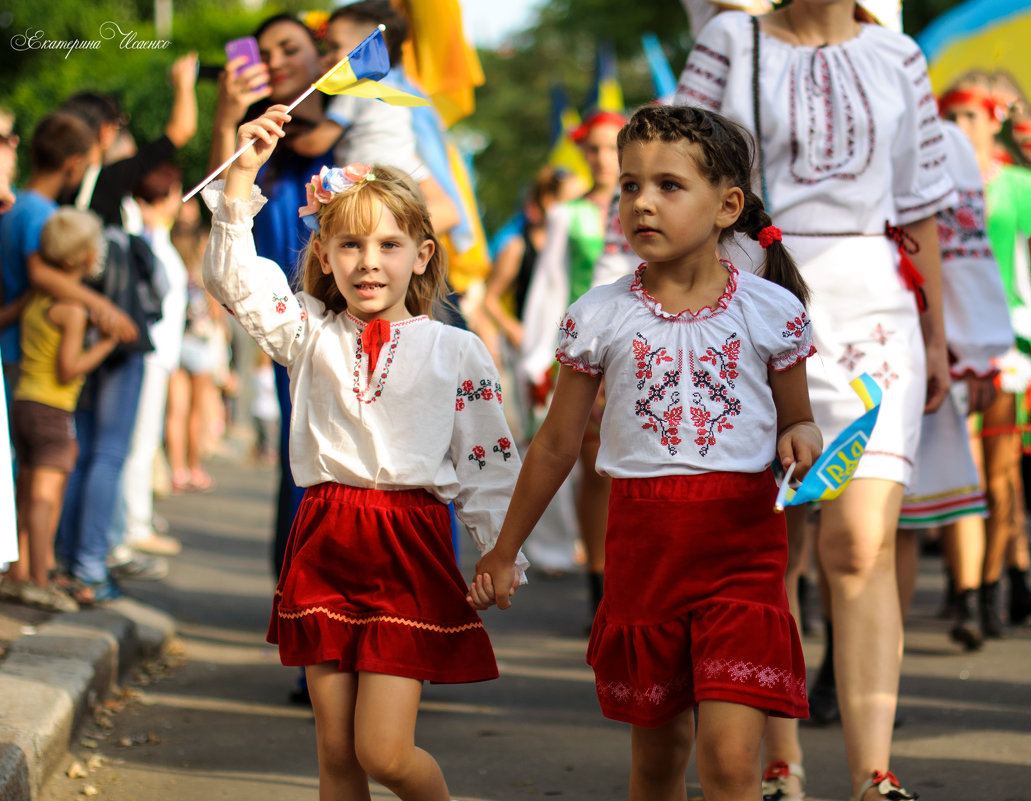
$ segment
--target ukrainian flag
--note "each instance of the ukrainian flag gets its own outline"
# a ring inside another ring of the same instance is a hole
[[[390,70],[388,51],[380,28],[376,30],[313,85],[325,94],[345,94],[377,99],[392,105],[407,106],[428,106],[430,101],[379,82]]]
[[[580,115],[569,103],[565,90],[559,85],[553,85],[551,89],[551,147],[547,161],[550,166],[563,169],[577,176],[586,185],[590,185],[591,179],[589,168],[581,150],[572,140],[571,134],[581,123]]]
[[[1031,5],[1025,0],[968,0],[937,17],[915,38],[928,59],[930,77],[936,94],[940,94],[964,73],[971,69],[1008,72],[1026,92],[1031,88],[1031,59],[1027,55],[1027,44],[1031,39]]]
[[[650,32],[642,35],[642,47],[649,65],[656,99],[661,100],[666,100],[672,97],[677,87],[677,80],[670,66],[657,36]]]
[[[839,496],[855,472],[877,419],[883,391],[868,373],[864,373],[852,381],[850,385],[863,402],[867,411],[840,434],[811,468],[797,489],[788,488],[787,482],[790,478],[790,472],[784,477],[775,505],[776,510],[815,501],[829,500]]]

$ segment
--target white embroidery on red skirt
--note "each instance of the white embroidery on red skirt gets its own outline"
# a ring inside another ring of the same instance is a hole
[[[805,697],[805,678],[798,676],[790,670],[769,665],[757,664],[749,661],[718,658],[711,658],[702,661],[699,666],[708,680],[728,680],[739,684],[754,683],[765,689],[780,689],[793,698]]]
[[[680,401],[680,392],[676,389],[682,376],[682,354],[678,351],[675,369],[669,369],[662,373],[659,382],[649,386],[645,396],[635,401],[635,415],[645,418],[641,428],[658,433],[660,444],[665,447],[670,455],[676,455],[678,445],[682,442],[679,431],[683,416],[683,407]],[[643,390],[658,369],[665,363],[673,363],[673,359],[664,347],[651,348],[646,337],[639,332],[632,343],[633,353],[637,367],[636,375],[638,379],[637,390]],[[660,402],[665,402],[665,408],[661,408]]]
[[[736,333],[731,333],[719,350],[711,346],[698,358],[698,362],[709,362],[717,369],[717,377],[703,367],[695,364],[695,353],[691,351],[689,365],[691,381],[696,390],[692,393],[691,419],[697,434],[694,443],[699,446],[699,456],[706,456],[711,446],[715,445],[719,434],[734,427],[729,418],[740,415],[742,406],[740,399],[732,395],[729,390],[735,389],[735,380],[739,374],[736,369],[740,351],[741,342]]]
[[[596,682],[597,693],[601,697],[608,697],[617,703],[625,706],[631,704],[638,706],[649,705],[658,706],[671,697],[682,693],[692,682],[691,674],[680,674],[663,683],[653,683],[647,688],[639,689],[627,682],[620,681]]]

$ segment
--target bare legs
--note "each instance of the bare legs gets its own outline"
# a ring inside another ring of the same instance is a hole
[[[902,625],[895,566],[895,536],[903,489],[902,484],[878,479],[856,479],[838,499],[823,504],[818,548],[829,586],[835,637],[835,666],[839,702],[854,793],[874,770],[888,770],[902,654]]]
[[[368,782],[370,777],[386,787],[404,801],[449,801],[448,791],[439,767],[431,755],[414,745],[415,725],[422,685],[418,680],[372,673],[341,673],[333,662],[305,668],[315,717],[319,765],[319,801],[370,801]]]
[[[11,564],[7,577],[13,581],[31,580],[37,587],[47,587],[49,570],[55,566],[54,553],[54,542],[68,474],[62,470],[46,467],[33,468],[23,467],[19,470],[16,485],[18,519],[19,561]]]
[[[766,712],[747,706],[717,701],[703,701],[699,703],[697,740],[698,748],[697,760],[699,775],[706,801],[753,801],[760,795],[760,776],[759,753]],[[629,801],[686,801],[685,774],[694,738],[694,715],[689,709],[667,724],[656,728],[632,726],[632,760]]]

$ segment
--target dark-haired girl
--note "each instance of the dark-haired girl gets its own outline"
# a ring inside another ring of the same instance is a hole
[[[823,718],[829,711],[815,693],[835,674],[854,801],[873,801],[891,793],[910,798],[888,772],[902,651],[902,625],[895,570],[896,525],[905,486],[909,485],[925,409],[935,410],[948,394],[949,379],[941,296],[941,269],[935,214],[954,204],[953,184],[947,173],[944,139],[923,55],[911,38],[869,22],[869,15],[853,0],[797,0],[757,19],[735,11],[719,14],[702,30],[685,67],[674,102],[715,110],[749,128],[761,146],[765,200],[812,291],[811,318],[819,359],[809,360],[808,375],[815,418],[829,440],[864,411],[848,382],[866,371],[884,390],[878,420],[852,482],[838,498],[821,505],[817,550],[830,590],[829,618],[833,620],[833,669],[821,668],[811,700]],[[802,753],[792,724],[777,721],[767,736],[768,794],[790,801],[802,799]],[[803,514],[789,521],[789,530],[800,530]],[[793,547],[791,564],[801,561],[801,550]]]
[[[759,748],[767,716],[806,716],[804,661],[783,585],[787,546],[784,518],[773,513],[777,488],[771,467],[773,460],[804,475],[823,447],[809,407],[805,361],[814,352],[805,304],[807,290],[759,199],[750,189],[751,152],[746,134],[719,115],[691,108],[649,107],[639,110],[620,133],[620,223],[632,247],[644,261],[635,274],[589,291],[570,307],[562,323],[558,359],[562,365],[550,411],[530,447],[497,544],[478,564],[468,600],[478,609],[495,602],[506,608],[518,580],[517,551],[576,459],[592,403],[604,376],[607,397],[596,469],[612,478],[605,560],[605,592],[592,631],[588,653],[604,715],[633,724],[630,801],[682,801],[685,797],[684,772],[696,737],[699,775],[706,799],[750,801],[760,796]],[[759,241],[766,253],[765,278],[740,270],[718,255],[717,245],[737,230]]]

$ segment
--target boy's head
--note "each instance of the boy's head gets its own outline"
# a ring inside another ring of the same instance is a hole
[[[408,23],[402,13],[393,7],[390,0],[361,0],[335,8],[329,19],[326,40],[332,62],[331,66],[345,57],[381,24],[385,25],[384,40],[387,46],[391,66],[397,66],[401,59],[403,42],[407,39],[409,31]]]
[[[101,220],[95,213],[67,206],[57,209],[48,219],[41,230],[39,253],[41,258],[50,265],[66,272],[81,275],[90,272],[97,263],[104,246],[103,227]]]
[[[96,135],[87,123],[74,114],[59,111],[47,115],[38,122],[33,132],[30,148],[30,157],[33,173],[51,175],[57,173],[64,173],[63,188],[72,189],[80,183],[93,154],[97,143]]]
[[[93,130],[100,144],[101,153],[106,153],[117,137],[119,132],[127,122],[127,117],[122,111],[118,100],[112,95],[93,92],[80,92],[68,98],[62,105],[61,110],[74,114],[86,122]]]

